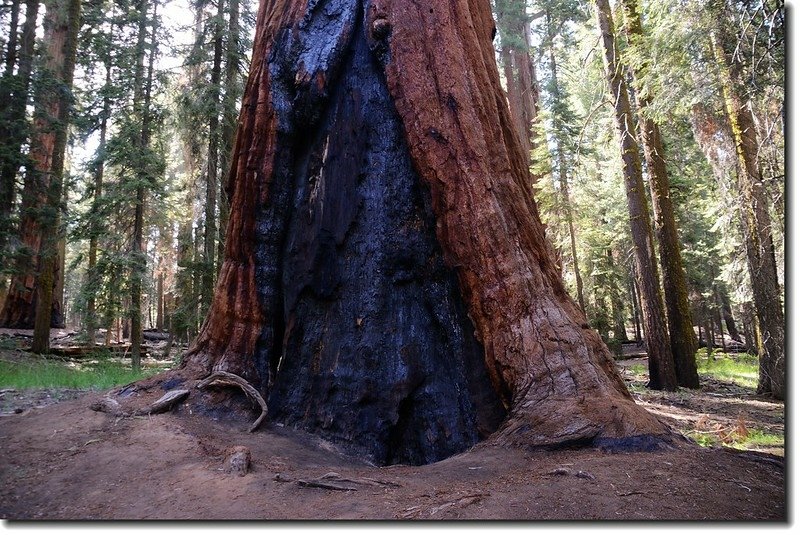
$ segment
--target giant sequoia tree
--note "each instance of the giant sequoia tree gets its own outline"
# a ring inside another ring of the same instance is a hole
[[[563,286],[532,197],[527,160],[514,130],[499,80],[492,41],[495,30],[488,0],[446,0],[431,3],[402,0],[263,0],[259,13],[251,70],[244,97],[227,189],[231,209],[223,261],[212,306],[199,336],[177,372],[181,380],[197,380],[218,369],[234,373],[251,382],[269,402],[269,420],[305,429],[348,446],[378,463],[428,463],[459,452],[491,434],[498,443],[548,446],[581,443],[613,447],[650,446],[670,440],[670,429],[632,401],[605,346]]]

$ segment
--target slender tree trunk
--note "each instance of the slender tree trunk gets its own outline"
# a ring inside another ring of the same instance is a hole
[[[726,327],[731,338],[738,342],[742,342],[741,337],[736,325],[727,289],[723,286],[719,291],[719,296],[721,311]]]
[[[717,331],[719,332],[720,338],[720,343],[723,353],[727,353],[727,348],[723,328],[722,315],[721,308],[717,308],[714,317],[715,318]]]
[[[571,261],[575,278],[577,299],[581,310],[585,313],[586,309],[585,302],[583,284],[577,253],[576,237],[572,207],[572,202],[570,197],[565,152],[561,136],[555,136],[557,174],[560,193],[561,210],[565,216],[570,240]],[[550,67],[553,90],[555,100],[562,100],[558,78],[558,70],[555,55],[555,35],[549,10],[545,14],[548,33]]]
[[[781,296],[782,292],[778,278],[769,212],[758,155],[759,145],[751,111],[743,95],[742,68],[736,56],[728,54],[724,48],[725,40],[721,33],[729,31],[723,23],[711,38],[722,86],[725,104],[737,152],[738,171],[739,211],[744,231],[744,241],[756,315],[758,320],[760,375],[758,393],[769,394],[778,399],[783,399],[785,390],[785,349],[784,316]]]
[[[237,122],[237,102],[240,97],[240,55],[239,51],[240,41],[240,0],[228,0],[229,16],[227,38],[225,48],[225,76],[220,144],[221,168],[222,176],[226,178],[220,181],[219,214],[219,229],[217,263],[219,269],[224,259],[224,244],[229,211],[227,180],[231,170],[231,161]]]
[[[146,191],[145,182],[152,183],[153,177],[149,175],[147,169],[140,169],[136,189],[136,194],[133,237],[132,242],[132,263],[130,289],[131,353],[132,367],[137,372],[141,366],[142,322],[142,278],[146,268],[145,250],[143,237],[144,231],[144,215]],[[141,121],[141,131],[139,141],[139,152],[144,163],[150,140],[150,104],[156,49],[156,32],[157,0],[153,2],[153,13],[151,21],[152,31],[146,78],[144,64],[146,56],[146,40],[149,4],[148,0],[139,0],[140,16],[137,41],[137,61],[134,78],[135,90],[133,107]]]
[[[212,307],[180,373],[197,377],[222,368],[243,376],[268,395],[271,418],[314,431],[363,452],[377,462],[429,462],[462,450],[497,428],[504,413],[509,416],[492,440],[502,444],[550,445],[582,443],[609,446],[659,443],[669,437],[668,427],[633,402],[607,349],[563,286],[532,197],[527,159],[513,126],[499,80],[492,41],[494,26],[488,0],[447,0],[416,7],[399,0],[331,0],[321,3],[278,0],[261,4],[250,76],[242,108],[231,176],[231,210],[224,260]]]
[[[700,388],[695,359],[698,343],[694,332],[679,238],[671,196],[664,149],[659,125],[649,118],[647,111],[651,104],[650,98],[635,90],[639,115],[639,128],[647,167],[653,206],[655,232],[659,246],[659,255],[671,348],[678,384],[688,388]],[[636,0],[623,0],[624,26],[629,42],[636,47],[644,37]],[[638,84],[645,75],[643,69],[633,70],[634,82]]]
[[[643,299],[643,311],[644,333],[648,356],[650,376],[649,386],[655,389],[674,390],[678,387],[674,361],[670,351],[670,342],[659,284],[649,213],[645,194],[638,146],[635,136],[635,128],[628,97],[628,88],[622,75],[622,67],[618,57],[614,35],[614,26],[608,0],[596,0],[596,14],[605,53],[605,62],[609,87],[614,100],[615,116],[623,163],[623,169],[636,265],[636,273]]]
[[[641,344],[642,340],[640,308],[640,302],[636,286],[635,275],[631,273],[630,286],[630,294],[634,323],[635,337],[635,341],[637,344]]]
[[[34,329],[31,351],[37,353],[48,353],[57,272],[59,261],[58,249],[61,223],[60,213],[63,194],[63,175],[71,101],[71,94],[81,16],[81,0],[54,0],[47,4],[47,13],[45,19],[45,40],[48,44],[46,62],[44,68],[46,75],[52,82],[51,87],[43,87],[37,98],[37,114],[31,146],[31,158],[34,163],[36,179],[42,192],[40,205],[45,211],[38,223],[38,233],[40,270],[36,283],[39,293],[36,303]]]
[[[206,163],[206,194],[205,217],[205,233],[203,237],[203,251],[205,265],[203,269],[202,284],[202,304],[200,308],[200,314],[204,316],[208,311],[214,291],[214,282],[217,271],[214,267],[214,260],[217,255],[217,249],[215,241],[217,237],[217,195],[219,188],[218,170],[219,156],[219,118],[220,112],[219,107],[222,77],[222,44],[225,0],[217,0],[217,13],[214,24],[214,57],[211,69],[211,91],[212,111],[208,121],[208,159]]]
[[[157,283],[156,290],[157,296],[156,315],[155,328],[161,332],[164,328],[165,305],[164,294],[164,275],[160,271],[157,278]]]
[[[219,187],[218,173],[220,114],[219,104],[221,89],[223,42],[224,0],[217,0],[217,12],[214,24],[214,51],[210,84],[210,96],[212,110],[208,121],[209,133],[207,160],[204,243],[204,267],[202,275],[202,286],[201,315],[205,316],[211,303],[213,293],[216,270],[214,266],[217,253],[217,249],[215,241],[217,237],[216,213],[217,205],[217,195]]]
[[[103,192],[103,185],[108,123],[111,110],[111,103],[108,90],[111,86],[111,79],[112,69],[110,51],[105,60],[105,88],[99,133],[99,141],[97,151],[97,158],[95,163],[94,180],[92,229],[89,242],[87,273],[89,279],[86,315],[86,323],[87,337],[92,345],[95,340],[95,331],[98,323],[96,309],[96,297],[100,282],[96,270],[98,242],[101,227],[97,219]]]
[[[625,326],[624,309],[623,300],[620,289],[615,280],[610,279],[608,288],[612,311],[614,339],[620,343],[627,342],[628,338]],[[607,258],[609,263],[609,267],[613,269],[613,266],[617,265],[617,259],[611,249],[607,249]]]
[[[533,126],[538,121],[539,109],[539,88],[534,64],[530,55],[530,24],[527,19],[524,2],[501,0],[496,3],[501,45],[501,58],[507,85],[507,95],[513,124],[522,144],[523,152],[529,160],[534,147]]]
[[[751,302],[747,302],[742,304],[743,312],[743,327],[745,342],[745,346],[748,352],[754,354],[758,354],[756,330],[756,321],[755,314],[753,310],[753,306]]]
[[[712,318],[712,314],[709,308],[705,308],[705,321],[707,336],[707,342],[706,346],[707,354],[707,358],[710,360],[712,357],[712,352],[716,346],[716,342],[715,335],[713,327],[714,327]]]

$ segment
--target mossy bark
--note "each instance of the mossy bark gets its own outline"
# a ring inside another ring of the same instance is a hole
[[[725,106],[736,149],[737,159],[737,185],[739,193],[739,212],[742,224],[748,268],[757,320],[757,343],[760,360],[758,392],[781,399],[785,398],[785,324],[782,300],[782,291],[778,277],[771,223],[763,177],[758,155],[759,145],[752,113],[745,98],[742,77],[742,65],[735,55],[726,51],[726,43],[735,42],[732,36],[726,35],[729,29],[722,23],[712,35],[711,40],[722,88]]]
[[[695,359],[698,343],[694,330],[680,243],[671,194],[663,143],[659,125],[648,116],[647,110],[651,105],[651,99],[638,89],[634,92],[639,112],[639,131],[647,167],[652,204],[663,286],[671,351],[675,364],[676,377],[680,387],[699,388],[699,379]],[[631,46],[638,46],[643,38],[643,32],[636,0],[624,0],[622,4],[624,17],[624,28]],[[634,83],[640,83],[645,74],[642,69],[633,69]]]

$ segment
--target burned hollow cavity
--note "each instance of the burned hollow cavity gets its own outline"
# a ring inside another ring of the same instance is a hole
[[[256,352],[256,365],[268,398],[271,420],[313,432],[379,464],[425,464],[461,452],[496,430],[506,413],[486,373],[483,352],[461,296],[455,271],[447,267],[437,240],[429,196],[412,165],[401,124],[387,88],[379,58],[369,47],[360,3],[352,0],[319,2],[309,10],[296,31],[282,31],[269,56],[272,104],[278,116],[277,147],[268,203],[261,208],[257,225],[257,279],[260,300],[274,315],[264,324]]]

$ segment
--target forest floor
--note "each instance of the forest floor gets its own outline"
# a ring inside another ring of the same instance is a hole
[[[88,409],[104,392],[68,390],[0,390],[0,519],[366,519],[671,520],[787,520],[785,470],[782,445],[748,445],[740,439],[755,432],[783,436],[785,406],[737,385],[704,378],[700,391],[658,392],[646,390],[646,360],[638,356],[617,362],[637,402],[666,420],[678,431],[712,447],[690,445],[673,450],[635,453],[607,453],[585,447],[552,451],[501,448],[481,444],[464,453],[431,465],[376,467],[339,453],[336,447],[309,434],[265,423],[255,434],[245,431],[251,421],[216,418],[181,408],[158,416],[118,418]],[[225,458],[235,445],[251,450],[251,470],[244,476],[225,471]],[[25,352],[0,350],[0,359],[26,359]]]

